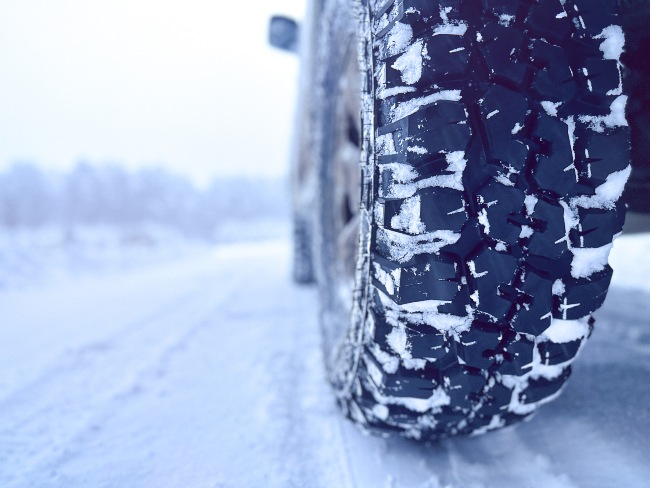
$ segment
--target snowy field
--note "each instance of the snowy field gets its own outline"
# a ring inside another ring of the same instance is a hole
[[[0,488],[148,487],[400,487],[443,488],[514,487],[647,487],[650,476],[650,301],[650,233],[620,237],[611,260],[617,269],[608,301],[599,313],[596,331],[576,364],[565,394],[524,425],[477,438],[449,440],[428,447],[400,439],[387,440],[364,436],[339,415],[326,385],[320,356],[315,289],[294,287],[289,278],[290,246],[288,239],[261,240],[190,249],[153,262],[82,273],[54,273],[45,278],[0,289]]]

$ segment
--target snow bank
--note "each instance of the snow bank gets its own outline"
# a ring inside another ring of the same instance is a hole
[[[650,251],[650,233],[643,233],[639,234],[624,234],[615,240],[609,258],[609,263],[614,271],[611,286],[630,289],[637,289],[650,292],[650,281],[647,276],[650,271],[649,261]]]

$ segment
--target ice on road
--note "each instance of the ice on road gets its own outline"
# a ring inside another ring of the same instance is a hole
[[[648,269],[648,238],[634,236],[615,247],[615,260],[637,251],[641,259],[617,275],[607,303],[598,315],[597,330],[574,367],[574,373],[564,394],[525,425],[475,438],[449,440],[429,446],[398,439],[388,440],[365,436],[341,417],[325,382],[320,350],[315,289],[294,287],[289,278],[290,244],[286,241],[233,244],[167,264],[0,291],[0,487],[292,487],[420,487],[425,488],[524,487],[643,487],[650,478],[650,294],[642,279]]]

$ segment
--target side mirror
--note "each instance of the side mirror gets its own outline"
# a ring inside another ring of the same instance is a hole
[[[279,49],[291,52],[297,52],[299,32],[299,24],[294,20],[287,17],[278,15],[271,18],[269,25],[269,41],[271,45]]]

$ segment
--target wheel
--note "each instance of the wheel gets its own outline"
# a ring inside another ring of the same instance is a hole
[[[293,246],[292,276],[295,283],[302,284],[312,284],[316,282],[314,252],[314,206],[316,180],[314,160],[317,156],[314,150],[313,135],[315,131],[314,122],[314,100],[312,88],[315,82],[315,72],[316,64],[312,58],[318,42],[318,22],[322,7],[322,0],[310,0],[307,4],[304,19],[300,28],[299,52],[302,63],[298,88],[296,119],[300,122],[294,126],[290,172],[292,204]]]
[[[313,245],[312,236],[313,232],[311,223],[307,217],[303,215],[296,215],[293,219],[293,251],[292,276],[295,283],[300,284],[311,284],[315,282],[315,277],[312,250]]]
[[[618,201],[629,173],[629,133],[624,114],[626,97],[622,92],[620,56],[624,42],[615,11],[616,0],[418,0],[360,1],[330,0],[324,6],[315,99],[318,119],[315,144],[319,149],[316,248],[317,271],[322,307],[323,342],[329,379],[345,414],[367,431],[430,440],[452,435],[483,433],[530,417],[538,406],[558,396],[570,374],[572,362],[595,325],[590,315],[602,305],[613,272],[606,261],[613,239],[622,229],[625,207]]]

